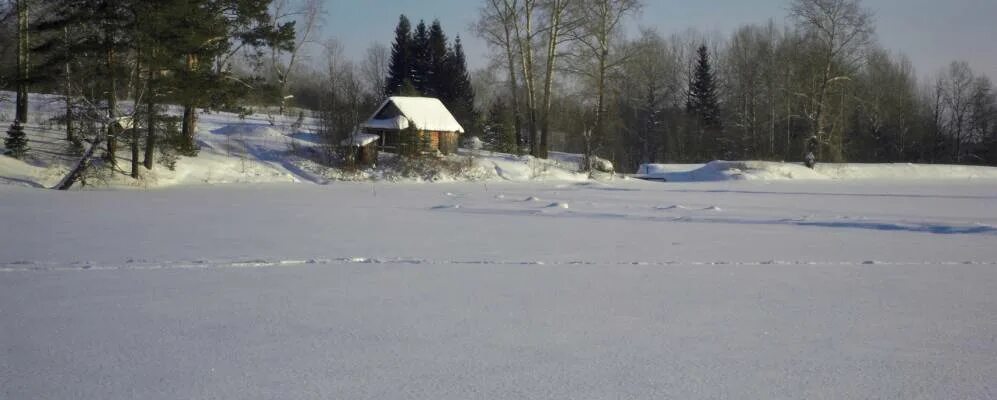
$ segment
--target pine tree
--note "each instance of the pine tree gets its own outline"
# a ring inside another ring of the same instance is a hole
[[[430,80],[432,67],[430,45],[429,32],[424,21],[420,21],[415,30],[412,39],[410,49],[411,71],[409,77],[417,91],[422,95],[426,95],[430,90],[431,85]]]
[[[722,129],[716,84],[709,58],[708,48],[704,45],[698,49],[698,59],[693,78],[689,85],[686,109],[687,113],[693,118],[698,130],[699,138],[702,142],[700,149],[707,158],[715,157],[718,151],[719,133]]]
[[[23,157],[29,149],[27,139],[21,123],[16,118],[13,124],[12,124],[7,132],[7,136],[4,140],[4,145],[9,155],[19,159]]]
[[[459,35],[450,49],[446,58],[445,69],[447,78],[446,83],[448,95],[444,102],[461,125],[468,131],[474,131],[477,123],[477,117],[474,107],[475,96],[474,91],[467,68],[465,55]]]
[[[238,79],[233,79],[231,71],[219,71],[211,64],[238,44],[244,44],[250,47],[267,46],[273,48],[288,49],[293,46],[295,35],[294,22],[273,23],[267,9],[273,0],[169,0],[179,6],[172,8],[173,18],[184,23],[184,29],[170,31],[175,37],[171,47],[182,54],[183,66],[176,76],[180,84],[176,94],[184,108],[181,130],[186,138],[186,151],[196,152],[196,108],[214,109],[234,107],[249,94],[249,88]]]
[[[389,65],[388,76],[385,83],[384,92],[385,96],[391,96],[401,94],[406,85],[412,86],[410,79],[412,66],[411,54],[412,46],[412,38],[410,22],[405,15],[401,15],[397,26],[395,30],[395,37],[391,52],[391,57]]]
[[[483,136],[483,140],[489,148],[499,152],[512,153],[517,152],[516,139],[516,135],[512,112],[503,99],[497,99],[492,105],[489,110],[487,120],[482,130]]]
[[[70,2],[54,0],[48,0],[41,6],[46,8],[46,16],[35,25],[35,29],[44,40],[32,50],[43,59],[38,68],[50,76],[64,75],[65,83],[64,95],[67,106],[67,126],[73,123],[77,111],[95,121],[87,121],[86,126],[98,125],[107,126],[107,131],[98,135],[94,129],[89,129],[92,135],[100,137],[106,147],[105,156],[112,166],[116,160],[117,133],[112,123],[118,116],[117,98],[118,92],[118,83],[124,81],[127,74],[125,62],[134,22],[132,8],[137,2],[122,0],[82,0]],[[86,104],[93,105],[90,110],[74,110],[70,78],[80,83],[80,93],[87,93]],[[87,71],[71,72],[73,64]],[[72,132],[67,132],[67,139],[76,140]]]
[[[429,30],[429,35],[425,54],[426,58],[423,62],[426,64],[427,84],[424,92],[425,96],[438,98],[446,104],[455,96],[451,86],[452,76],[448,70],[448,55],[447,38],[443,31],[439,20],[434,20]]]

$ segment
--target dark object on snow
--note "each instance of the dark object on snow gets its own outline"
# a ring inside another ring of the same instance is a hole
[[[818,151],[819,142],[816,136],[811,136],[806,143],[806,150],[807,152],[804,158],[804,162],[807,167],[813,169],[817,161],[815,153]]]
[[[53,188],[57,190],[69,190],[77,181],[81,181],[85,184],[82,180],[83,176],[87,169],[91,166],[94,152],[99,146],[103,138],[98,137],[94,142],[90,143],[89,147],[81,157],[72,171],[64,177],[62,181]]]
[[[346,157],[348,161],[367,166],[375,165],[378,158],[378,141],[380,137],[373,134],[355,133],[340,143],[344,148],[347,153]]]
[[[805,158],[804,164],[809,168],[813,169],[815,167],[816,163],[816,158],[812,152],[808,152]]]

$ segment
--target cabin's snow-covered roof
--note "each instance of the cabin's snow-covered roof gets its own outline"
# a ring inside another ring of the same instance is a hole
[[[387,99],[363,126],[373,128],[379,128],[379,125],[386,122],[395,123],[400,121],[394,120],[380,120],[374,119],[389,102],[395,105],[410,125],[420,130],[427,131],[456,132],[463,133],[464,129],[462,127],[439,99],[424,97],[411,97],[395,96]],[[409,126],[399,128],[392,126],[387,129],[404,129]]]
[[[348,146],[348,145],[357,146],[365,146],[378,140],[379,136],[378,135],[362,133],[355,133],[351,136],[341,141],[341,145]]]
[[[378,129],[399,130],[407,129],[409,126],[409,120],[404,116],[401,115],[394,118],[382,119],[370,119],[361,125],[366,128]]]

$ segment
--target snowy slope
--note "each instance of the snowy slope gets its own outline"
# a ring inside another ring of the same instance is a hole
[[[569,155],[551,160],[544,160],[480,151],[449,157],[449,163],[470,165],[460,171],[432,171],[407,177],[389,169],[381,168],[348,173],[338,169],[324,167],[308,157],[322,152],[322,140],[317,136],[318,120],[305,116],[300,127],[295,125],[297,117],[256,114],[243,117],[230,113],[200,113],[198,143],[201,149],[197,157],[181,157],[174,172],[159,165],[152,171],[142,171],[142,179],[134,180],[125,173],[131,160],[127,149],[118,153],[118,162],[123,170],[94,184],[115,188],[157,188],[190,185],[241,183],[280,183],[305,182],[325,184],[337,180],[385,180],[397,182],[518,181],[580,181],[588,179],[588,175],[577,173],[577,162],[561,160],[578,157]],[[0,162],[0,184],[12,184],[36,187],[53,187],[67,172],[79,157],[68,152],[69,145],[64,139],[63,127],[49,120],[63,111],[58,96],[46,95],[31,95],[32,118],[27,127],[32,153],[25,162],[4,157]],[[426,99],[402,99],[402,104],[413,112],[421,112],[427,107]],[[9,115],[12,106],[4,102],[0,107],[0,116]],[[129,102],[122,102],[123,112],[128,112]],[[440,119],[439,113],[427,113],[433,118]],[[446,119],[452,122],[453,118],[446,113]],[[170,112],[180,113],[175,106]]]

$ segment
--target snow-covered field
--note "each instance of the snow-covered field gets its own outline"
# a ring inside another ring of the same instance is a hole
[[[0,185],[0,398],[286,398],[924,398],[993,398],[997,392],[997,191],[997,182],[782,182],[742,181],[684,184],[616,180],[608,183],[284,184],[185,187],[160,190],[59,192]]]
[[[294,150],[317,144],[310,120],[298,132],[258,115],[241,120],[228,113],[201,116],[200,157],[182,160],[175,172],[160,168],[136,182],[120,175],[91,190],[51,191],[74,158],[62,153],[58,128],[37,120],[27,126],[35,155],[26,162],[0,157],[0,399],[82,399],[547,398],[997,399],[997,168],[908,165],[821,165],[814,171],[789,163],[716,162],[705,165],[647,165],[639,176],[668,183],[573,173],[578,156],[557,153],[551,162],[481,152],[463,174],[403,179],[376,171],[365,172],[361,182],[344,182],[341,173],[312,163]],[[56,103],[34,102],[43,116]]]

